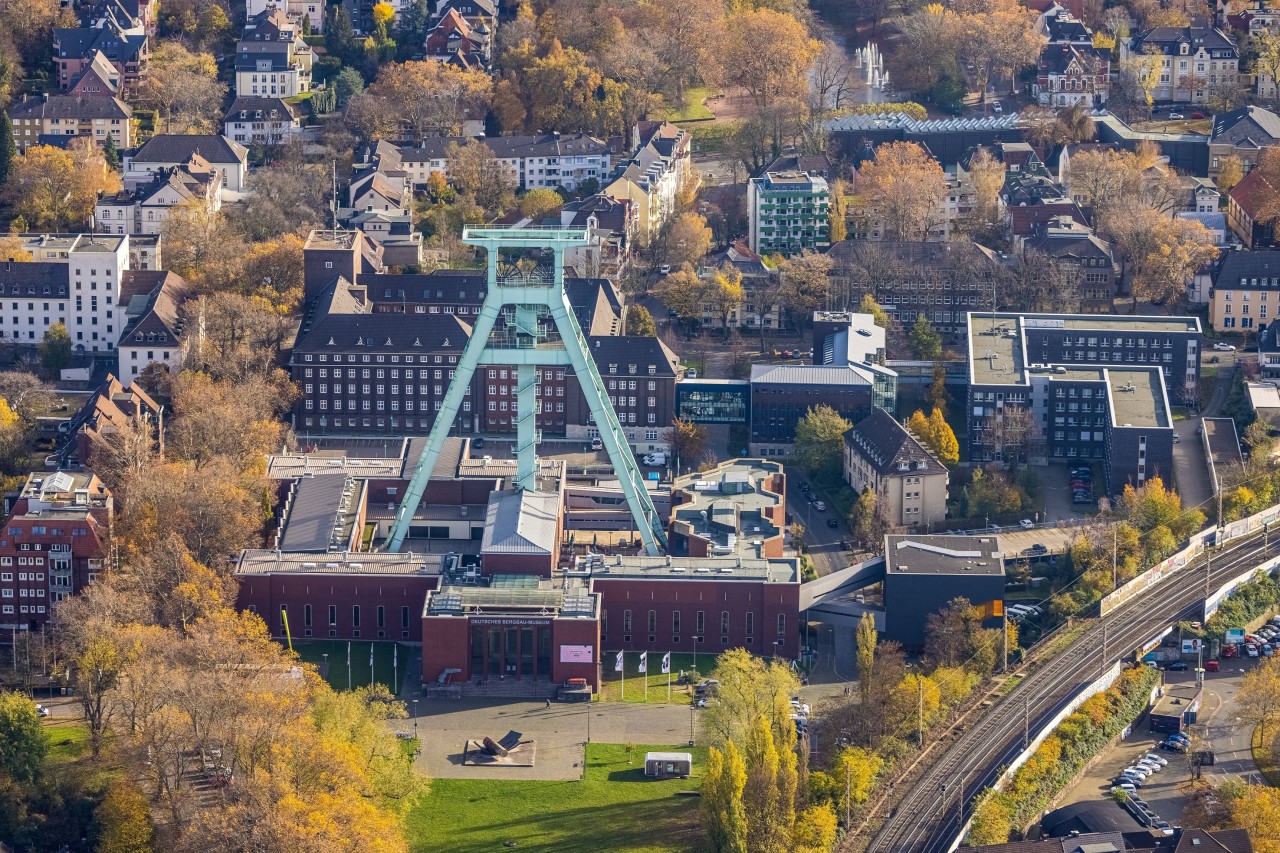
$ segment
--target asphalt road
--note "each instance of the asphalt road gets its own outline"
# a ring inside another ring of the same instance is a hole
[[[894,794],[894,810],[867,849],[887,853],[941,853],[950,849],[969,814],[971,802],[1024,747],[1024,713],[1034,732],[1042,720],[1051,717],[1080,689],[1117,660],[1131,655],[1137,646],[1153,637],[1160,629],[1182,618],[1200,618],[1206,580],[1205,561],[1201,559],[1097,621],[1061,654],[1031,670],[1016,688],[979,716],[965,720],[962,731],[952,730],[934,750],[909,788],[901,787]],[[1262,531],[1231,543],[1214,555],[1208,585],[1220,584],[1278,550],[1274,540],[1264,549]]]
[[[825,576],[853,564],[853,554],[841,548],[840,541],[848,538],[850,534],[846,523],[828,502],[825,510],[819,510],[804,495],[800,485],[806,480],[801,474],[787,472],[787,511],[792,517],[793,522],[801,524],[805,529],[804,539],[808,554],[819,576]],[[827,525],[829,519],[837,521],[837,526],[833,528]]]

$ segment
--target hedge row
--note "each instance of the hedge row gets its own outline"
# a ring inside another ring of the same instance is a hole
[[[1088,699],[1073,713],[1067,717],[1015,774],[1005,790],[988,794],[1000,807],[997,811],[1008,816],[1009,829],[1025,826],[1041,813],[1050,801],[1109,741],[1146,709],[1150,694],[1159,677],[1157,670],[1145,666],[1124,670],[1110,688]]]

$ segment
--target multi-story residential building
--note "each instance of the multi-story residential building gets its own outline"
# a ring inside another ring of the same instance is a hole
[[[292,97],[311,91],[311,74],[314,57],[311,48],[301,38],[300,28],[282,11],[274,6],[249,19],[237,47],[235,65],[235,92],[238,97]]]
[[[594,278],[603,277],[618,280],[623,275],[636,251],[639,229],[636,205],[625,199],[615,199],[601,193],[566,203],[560,213],[561,225],[589,228],[594,239],[593,245],[573,248],[565,254],[565,267],[572,267],[579,275]]]
[[[127,95],[136,95],[139,84],[147,72],[150,60],[150,38],[142,25],[133,26],[112,19],[104,19],[99,25],[68,28],[55,28],[53,32],[54,61],[60,88],[69,90],[86,68],[94,63],[99,55],[105,58],[119,75],[121,91]]]
[[[325,23],[326,3],[322,0],[246,0],[246,15],[249,20],[267,11],[272,7],[281,8],[289,18],[300,21],[303,17],[307,18],[308,28],[311,33],[323,35]]]
[[[27,344],[37,344],[51,325],[64,322],[77,351],[93,353],[109,353],[113,351],[123,325],[120,297],[125,276],[130,267],[129,237],[125,235],[76,234],[72,235],[30,235],[23,238],[24,247],[34,255],[32,262],[0,262],[0,330],[5,338]]]
[[[185,204],[201,204],[207,211],[216,212],[221,208],[222,188],[222,172],[194,153],[190,160],[181,166],[162,169],[155,174],[151,181],[109,196],[100,197],[95,205],[95,229],[103,233],[160,235],[173,207]]]
[[[1209,142],[1209,167],[1208,178],[1216,180],[1226,159],[1233,156],[1241,160],[1243,172],[1249,172],[1256,166],[1263,150],[1280,144],[1280,116],[1269,110],[1255,106],[1245,106],[1229,112],[1215,115]]]
[[[491,137],[476,140],[466,137],[435,137],[424,139],[419,146],[398,148],[399,165],[409,176],[414,187],[423,187],[434,172],[449,178],[447,150],[451,142],[460,146],[482,141],[510,171],[522,189],[562,187],[572,191],[585,181],[601,182],[610,172],[611,154],[605,142],[585,134],[563,135],[554,133],[534,136],[513,136]],[[379,156],[385,157],[388,144],[382,143],[375,147]]]
[[[1051,258],[1060,270],[1074,271],[1078,287],[1076,294],[1083,312],[1109,314],[1114,310],[1117,281],[1116,270],[1110,245],[1094,234],[1092,230],[1076,222],[1069,215],[1055,218],[1023,242],[1024,251],[1040,252]]]
[[[834,263],[830,272],[833,302],[854,309],[866,293],[873,295],[890,317],[904,328],[910,328],[922,313],[949,345],[964,341],[967,334],[966,312],[989,309],[995,304],[1003,271],[998,257],[994,252],[968,240],[943,243],[913,242],[875,242],[847,240],[835,244],[826,252]]]
[[[1211,327],[1217,331],[1261,331],[1280,315],[1280,249],[1256,249],[1252,251],[1230,250],[1224,253],[1214,276],[1209,299],[1209,319]]]
[[[1092,109],[1106,104],[1109,93],[1110,67],[1110,51],[1103,48],[1066,43],[1050,43],[1042,49],[1037,65],[1037,75],[1031,91],[1041,105],[1064,108],[1080,103]]]
[[[903,426],[882,408],[875,407],[870,414],[856,423],[844,436],[843,463],[844,479],[857,494],[870,488],[877,498],[877,510],[883,520],[894,527],[908,525],[929,525],[945,520],[949,476],[946,468]]]
[[[1091,108],[1105,104],[1109,89],[1110,51],[1093,47],[1093,31],[1068,10],[1055,4],[1040,15],[1037,26],[1047,42],[1041,51],[1032,92],[1042,106],[1067,107],[1079,102]]]
[[[724,251],[707,256],[697,272],[700,277],[712,276],[725,267],[730,268],[742,276],[744,296],[742,303],[731,311],[728,317],[728,327],[756,331],[781,328],[782,308],[778,301],[779,272],[765,264],[761,256],[750,250],[745,239],[734,240]],[[709,306],[705,306],[699,321],[705,329],[723,329],[724,318]]]
[[[90,395],[87,401],[66,423],[66,428],[59,427],[59,434],[67,436],[66,441],[57,448],[53,458],[61,469],[78,469],[90,464],[96,440],[108,437],[129,423],[145,425],[151,432],[154,447],[163,454],[163,432],[164,408],[153,400],[139,385],[125,386],[111,373]]]
[[[1184,27],[1157,27],[1121,41],[1121,61],[1129,60],[1149,54],[1159,56],[1161,64],[1158,80],[1149,97],[1157,102],[1205,104],[1219,91],[1239,84],[1239,52],[1232,38],[1216,27],[1188,26]]]
[[[118,97],[122,91],[122,82],[120,73],[100,51],[94,53],[93,57],[67,89],[67,94],[76,97]]]
[[[110,529],[113,507],[111,494],[92,472],[75,473],[60,471],[53,473],[30,473],[18,494],[0,536],[0,630],[38,631],[46,624],[57,603],[90,585],[102,569],[110,547]]]
[[[59,144],[69,137],[88,138],[102,146],[109,138],[118,150],[124,150],[133,146],[132,111],[127,104],[113,96],[81,96],[45,94],[34,98],[25,96],[8,110],[13,126],[13,136],[16,147],[21,151],[33,145],[50,143]]]
[[[225,137],[244,145],[280,145],[301,131],[301,114],[299,108],[278,97],[250,97],[237,97],[224,117],[223,129]]]
[[[971,313],[968,355],[970,382],[967,406],[970,459],[977,463],[1022,461],[1041,465],[1054,461],[1099,463],[1104,469],[1109,494],[1117,493],[1127,484],[1140,485],[1152,476],[1171,476],[1173,433],[1169,399],[1181,401],[1196,393],[1199,375],[1199,321],[1192,317]],[[1032,429],[1005,429],[1004,422],[1013,406],[1030,410]]]
[[[448,8],[427,33],[423,45],[426,58],[453,64],[466,69],[488,70],[491,61],[493,29],[484,19],[472,24],[455,8]]]
[[[483,23],[487,24],[491,29],[497,26],[499,12],[497,0],[440,0],[432,14],[433,19],[442,19],[452,11],[456,13],[473,26]]]
[[[641,121],[632,129],[631,142],[633,153],[618,176],[604,188],[604,193],[613,198],[629,200],[636,204],[641,240],[647,240],[657,234],[675,209],[677,194],[693,176],[690,134],[677,126],[666,122]]]
[[[135,150],[125,153],[123,158],[124,182],[126,189],[150,182],[158,173],[188,164],[196,155],[221,172],[224,189],[238,193],[246,190],[248,150],[244,145],[219,134],[157,134]]]
[[[796,254],[805,250],[814,250],[828,246],[830,229],[829,216],[830,197],[828,184],[823,178],[799,172],[769,172],[748,182],[747,191],[750,249],[758,254]]]
[[[118,366],[117,375],[124,386],[129,387],[150,364],[159,363],[167,369],[178,362],[185,340],[185,323],[182,313],[182,305],[189,295],[188,286],[182,278],[171,272],[159,271],[129,271],[123,293],[125,325],[117,350]]]

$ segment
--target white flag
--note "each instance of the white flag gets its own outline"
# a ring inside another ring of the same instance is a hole
[[[624,652],[620,651],[616,654],[615,663],[615,672],[623,672],[623,658]]]
[[[372,642],[370,645],[370,659],[369,664],[372,672],[374,665],[374,645]]]
[[[646,669],[647,663],[647,652],[642,652],[640,656],[638,671],[640,673],[644,673],[648,670]]]
[[[351,664],[351,643],[349,640],[347,651],[347,661],[349,667]]]
[[[669,652],[662,657],[661,672],[664,674],[670,674],[671,670],[671,653]]]
[[[398,668],[398,644],[393,646],[393,667]]]

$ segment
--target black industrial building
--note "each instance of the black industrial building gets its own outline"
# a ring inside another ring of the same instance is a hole
[[[911,649],[923,647],[926,637],[926,626],[929,615],[942,610],[953,598],[964,597],[988,614],[983,627],[1000,627],[1005,587],[1005,572],[997,538],[993,535],[973,536],[939,535],[910,536],[886,535],[884,597],[885,613],[884,636]]]

